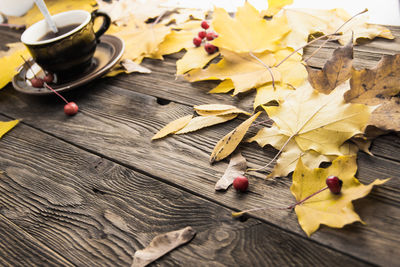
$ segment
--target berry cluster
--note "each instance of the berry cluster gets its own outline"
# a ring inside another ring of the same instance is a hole
[[[76,114],[79,110],[78,105],[74,102],[69,102],[62,96],[50,86],[48,84],[53,82],[54,78],[53,74],[49,73],[50,72],[45,72],[45,76],[43,78],[39,77],[37,77],[35,73],[32,69],[29,63],[21,56],[25,63],[26,64],[28,65],[34,76],[30,81],[33,87],[37,88],[41,88],[45,87],[49,89],[58,96],[66,103],[64,106],[64,113],[71,116]]]
[[[205,43],[204,48],[208,54],[212,54],[216,52],[218,49],[217,47],[206,41],[211,41],[218,37],[218,34],[213,31],[208,31],[207,33],[207,29],[210,27],[206,20],[201,23],[201,27],[205,30],[200,31],[198,34],[198,36],[193,39],[193,44],[197,47],[201,46],[201,45],[204,39]]]

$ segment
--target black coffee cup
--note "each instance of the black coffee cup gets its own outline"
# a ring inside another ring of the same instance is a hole
[[[53,15],[52,17],[56,25],[59,30],[59,34],[53,34],[44,19],[34,24],[24,31],[21,37],[21,41],[26,45],[36,63],[46,71],[57,74],[59,76],[71,76],[78,73],[81,73],[90,66],[97,44],[101,35],[109,28],[111,21],[108,15],[104,13],[96,12],[90,13],[83,10],[73,10]],[[94,20],[99,16],[103,17],[103,22],[100,28],[95,32],[93,28]]]

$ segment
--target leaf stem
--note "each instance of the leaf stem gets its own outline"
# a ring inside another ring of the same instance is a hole
[[[281,210],[285,210],[289,209],[290,210],[294,209],[297,205],[301,205],[302,204],[309,199],[318,194],[329,188],[327,186],[323,188],[310,195],[299,201],[287,207],[281,208],[266,207],[260,208],[255,208],[242,211],[238,212],[232,212],[232,216],[235,217],[239,217],[247,213],[255,211],[264,210],[270,210],[274,209]]]
[[[294,54],[298,52],[298,51],[315,42],[324,38],[328,38],[332,36],[340,35],[342,34],[335,33],[331,34],[323,35],[310,41],[304,45],[298,48],[291,53],[278,63],[275,67],[278,67]]]
[[[269,72],[271,76],[272,85],[274,90],[276,90],[275,83],[275,81],[271,68],[267,65],[259,58],[256,56],[251,52],[249,52],[250,57],[251,56],[263,65]]]
[[[29,69],[32,73],[34,76],[34,78],[38,79],[37,78],[37,77],[35,73],[31,67],[31,66],[27,60],[25,60],[25,59],[21,54],[20,56],[23,60],[26,65],[27,63],[27,65]]]
[[[51,87],[46,83],[44,83],[44,86],[49,89],[58,96],[67,104],[69,103],[65,98]]]
[[[247,169],[246,172],[247,173],[251,171],[258,171],[262,170],[266,168],[272,163],[276,160],[283,151],[283,150],[287,145],[290,141],[295,135],[291,135],[286,141],[283,145],[282,147],[274,157],[271,161],[269,161],[266,165],[256,169],[252,168]]]
[[[0,23],[0,27],[7,27],[11,29],[14,29],[18,30],[23,29],[27,26],[23,25],[12,24],[4,23]]]

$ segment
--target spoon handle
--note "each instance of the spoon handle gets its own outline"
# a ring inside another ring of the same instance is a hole
[[[55,23],[51,17],[51,16],[48,10],[44,1],[45,0],[34,0],[37,6],[41,12],[44,16],[45,20],[50,28],[55,34],[56,32],[57,34],[58,30]]]

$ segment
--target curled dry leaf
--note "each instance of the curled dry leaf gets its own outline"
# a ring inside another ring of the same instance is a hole
[[[369,124],[374,125],[385,130],[393,130],[400,131],[400,98],[396,96],[400,91],[400,54],[391,56],[385,55],[378,63],[376,67],[372,69],[352,70],[352,77],[350,81],[350,85],[351,89],[344,94],[345,100],[352,103],[360,103],[368,105],[381,105],[372,114]]]
[[[322,70],[315,69],[307,65],[308,79],[313,88],[324,94],[329,94],[333,90],[339,85],[343,83],[351,77],[352,66],[353,56],[353,43],[351,40],[346,46],[335,49],[332,56],[325,64]]]
[[[153,239],[147,247],[142,250],[139,250],[135,252],[133,260],[131,267],[141,267],[145,266],[169,252],[174,249],[192,240],[196,233],[190,226],[189,226],[182,229],[158,235],[155,237]]]
[[[384,183],[390,179],[380,180],[378,179],[368,185],[361,184],[354,176],[357,170],[356,156],[340,156],[332,162],[331,166],[325,169],[320,168],[310,169],[303,164],[302,160],[299,160],[293,175],[293,183],[290,189],[297,201],[299,201],[325,187],[326,187],[325,181],[327,177],[333,175],[339,177],[343,182],[342,189],[340,194],[332,194],[328,189],[314,196],[300,205],[295,206],[295,210],[300,225],[305,232],[309,236],[318,229],[321,224],[336,228],[340,228],[347,224],[362,220],[353,209],[352,201],[366,196],[371,190],[374,185],[379,185]]]
[[[14,120],[12,121],[4,122],[0,121],[0,138],[14,127],[19,123],[19,120]]]
[[[235,114],[241,113],[243,114],[250,115],[250,113],[244,111],[236,107],[231,105],[219,104],[204,104],[206,105],[202,105],[194,106],[195,111],[200,115],[203,116],[207,116]]]
[[[189,123],[183,128],[175,133],[176,134],[182,134],[191,132],[196,131],[203,128],[218,124],[225,122],[226,122],[235,118],[239,115],[237,114],[229,114],[227,115],[221,115],[203,116],[199,116],[191,119]]]
[[[180,130],[184,127],[189,123],[193,116],[191,115],[187,115],[187,116],[180,118],[169,123],[158,132],[152,137],[152,140],[159,139],[168,135],[169,134],[174,133]]]
[[[214,148],[212,153],[210,157],[210,162],[212,163],[223,159],[230,155],[234,151],[241,141],[249,128],[254,121],[262,112],[258,112],[243,122],[237,127],[226,135],[221,139],[219,141]]]
[[[119,74],[123,72],[128,74],[136,72],[137,73],[151,73],[151,70],[136,63],[129,59],[123,59],[115,66],[114,66],[106,76],[111,77],[112,77]]]
[[[226,190],[233,182],[235,178],[239,176],[244,175],[245,172],[247,167],[246,159],[240,154],[242,153],[237,153],[233,155],[232,156],[228,166],[224,174],[217,182],[215,186],[215,190]]]

